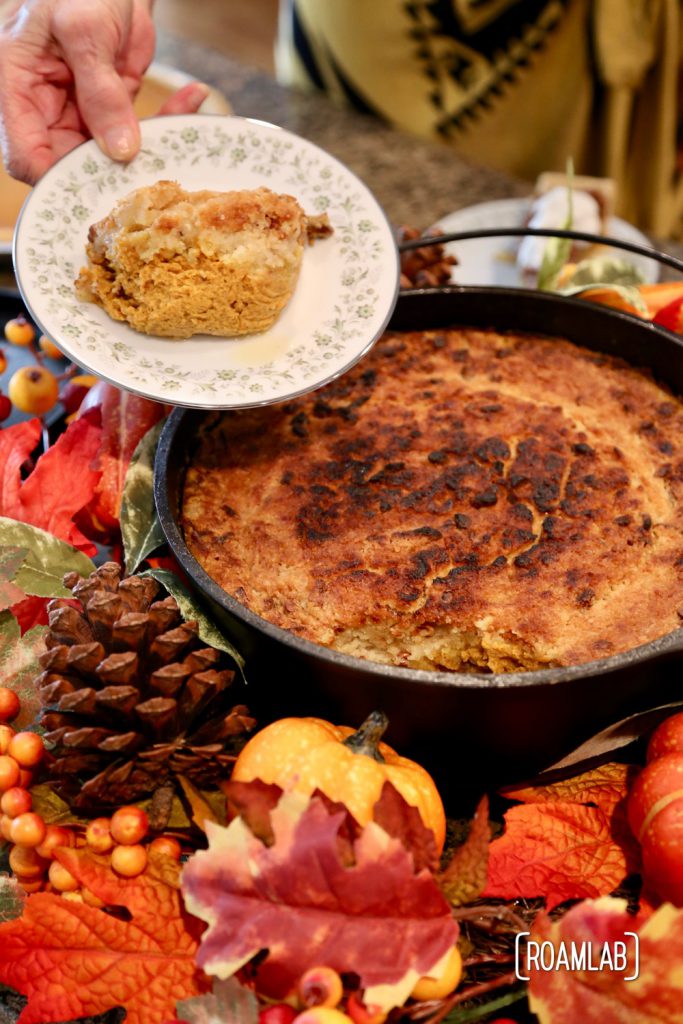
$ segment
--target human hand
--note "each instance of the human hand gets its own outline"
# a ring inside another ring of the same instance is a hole
[[[33,183],[64,154],[92,136],[105,153],[116,160],[130,160],[140,148],[140,129],[131,103],[154,53],[155,35],[150,10],[152,0],[24,0],[0,32],[0,139],[7,171],[16,178]],[[159,113],[187,113],[197,110],[209,91],[202,83],[191,83],[170,98]]]

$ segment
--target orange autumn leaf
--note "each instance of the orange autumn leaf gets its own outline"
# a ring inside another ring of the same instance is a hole
[[[613,762],[601,765],[589,771],[550,784],[522,787],[508,787],[500,791],[507,798],[526,803],[544,803],[553,801],[570,801],[581,804],[595,804],[608,814],[625,798],[638,770],[636,766]]]
[[[479,802],[474,815],[467,838],[454,852],[446,867],[437,877],[439,884],[450,903],[455,906],[463,905],[476,899],[480,896],[486,884],[488,859],[491,830],[489,819],[489,804],[488,797],[484,795]]]
[[[546,965],[550,963],[551,943],[556,961],[561,950],[589,951],[593,964],[598,965],[606,949],[615,969],[589,970],[587,960],[584,969],[541,970],[542,962],[530,961],[529,1005],[542,1024],[683,1024],[683,911],[666,903],[649,917],[628,915],[625,900],[604,897],[594,901],[585,901],[572,908],[560,919],[554,922],[545,914],[538,915],[532,926],[531,941],[549,944],[545,951]],[[636,971],[635,940],[624,933],[637,932],[639,941],[638,980],[628,980]],[[625,942],[625,965],[616,957],[617,942]]]
[[[549,909],[568,899],[594,897],[610,893],[637,865],[632,845],[621,838],[615,838],[612,818],[600,808],[560,800],[543,804],[523,804],[506,811],[504,834],[492,842],[489,849],[488,881],[483,895],[501,897],[507,899],[545,897]]]
[[[178,866],[168,858],[154,858],[145,874],[129,880],[117,877],[103,858],[97,857],[84,850],[61,848],[54,855],[83,885],[110,906],[122,906],[130,913],[129,921],[82,903],[68,901],[52,893],[38,893],[27,898],[22,917],[0,925],[0,981],[26,995],[29,999],[16,1024],[45,1024],[99,1014],[120,1005],[126,1009],[126,1024],[158,1024],[174,1016],[176,1001],[199,994],[202,984],[194,963],[201,925],[183,911],[178,888]]]

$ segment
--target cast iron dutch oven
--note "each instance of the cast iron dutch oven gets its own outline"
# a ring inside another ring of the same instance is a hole
[[[197,429],[205,413],[176,408],[161,435],[156,462],[156,502],[163,529],[177,559],[246,658],[249,702],[261,720],[285,714],[316,714],[344,724],[357,724],[375,707],[386,711],[391,722],[388,740],[429,765],[444,786],[467,765],[467,771],[487,780],[521,778],[554,762],[578,742],[631,711],[678,699],[682,696],[683,629],[616,656],[571,667],[500,675],[439,673],[380,665],[348,656],[301,639],[252,613],[212,581],[188,550],[179,527],[178,513],[185,468],[193,450]],[[646,367],[676,394],[683,395],[683,340],[651,323],[586,301],[524,290],[475,287],[454,287],[401,293],[390,326],[391,330],[435,329],[461,325],[532,332],[569,339],[578,344],[621,357],[637,367]]]

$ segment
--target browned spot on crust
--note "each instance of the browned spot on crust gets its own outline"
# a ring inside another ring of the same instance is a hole
[[[620,361],[557,340],[463,329],[385,336],[357,368],[315,394],[278,407],[227,414],[206,428],[187,478],[182,519],[190,548],[212,577],[260,615],[304,637],[374,660],[427,668],[497,671],[579,662],[635,646],[678,627],[683,598],[683,406],[663,388]],[[659,472],[664,445],[668,474]],[[216,540],[227,532],[231,539],[219,546]]]

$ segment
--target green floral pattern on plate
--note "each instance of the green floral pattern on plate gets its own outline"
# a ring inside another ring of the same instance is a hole
[[[316,146],[284,130],[234,117],[187,115],[143,122],[143,147],[131,165],[114,164],[89,142],[58,163],[33,192],[18,226],[16,250],[17,275],[25,299],[42,328],[78,362],[130,390],[180,404],[217,407],[249,405],[282,400],[334,376],[357,359],[381,331],[394,304],[398,277],[396,249],[388,223],[370,193],[349,170]],[[309,213],[328,212],[335,233],[306,252],[302,274],[290,307],[297,301],[296,343],[281,344],[271,357],[250,358],[248,345],[263,353],[268,334],[283,332],[289,307],[272,330],[251,340],[191,339],[183,342],[148,337],[110,319],[100,308],[77,299],[73,283],[83,261],[88,226],[108,212],[117,198],[163,178],[178,180],[185,188],[251,188],[263,184],[277,191],[293,193]],[[303,282],[310,268],[309,284]]]

